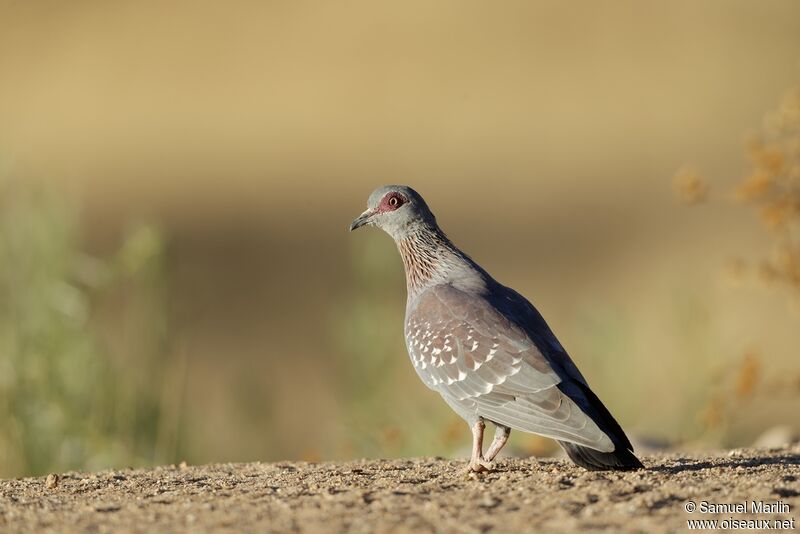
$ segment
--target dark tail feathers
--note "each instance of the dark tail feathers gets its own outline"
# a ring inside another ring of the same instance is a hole
[[[558,442],[572,461],[576,464],[588,470],[596,471],[601,470],[631,470],[645,467],[640,461],[631,451],[618,446],[616,450],[612,452],[602,452],[587,447],[564,441],[558,441]]]
[[[561,382],[558,386],[560,390],[566,394],[608,435],[615,447],[614,452],[603,452],[587,447],[564,441],[558,441],[569,457],[573,462],[589,470],[627,470],[643,468],[643,464],[633,453],[633,447],[619,424],[599,399],[586,384],[575,380]]]

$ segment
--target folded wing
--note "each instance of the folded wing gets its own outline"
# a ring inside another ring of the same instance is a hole
[[[616,448],[612,440],[578,404],[557,386],[565,380],[563,374],[555,370],[525,330],[510,320],[482,297],[466,293],[447,284],[430,288],[420,295],[407,314],[405,331],[408,350],[417,373],[429,387],[439,392],[452,407],[465,418],[481,417],[501,425],[589,447],[599,451],[610,452]]]

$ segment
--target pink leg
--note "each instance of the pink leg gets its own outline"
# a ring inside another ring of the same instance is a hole
[[[507,427],[497,426],[493,441],[490,446],[485,455],[485,459],[490,462],[494,459],[507,442],[510,434],[511,429]]]
[[[483,419],[479,419],[472,427],[473,441],[473,446],[472,455],[468,467],[467,472],[482,472],[491,470],[492,464],[484,459],[482,451],[483,441],[483,437],[485,426]]]

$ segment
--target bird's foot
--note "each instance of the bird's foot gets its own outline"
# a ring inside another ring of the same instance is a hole
[[[474,473],[478,473],[491,472],[494,467],[494,462],[487,461],[482,458],[472,458],[469,462],[464,472],[465,476]]]

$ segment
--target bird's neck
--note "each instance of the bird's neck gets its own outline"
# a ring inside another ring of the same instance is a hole
[[[437,284],[448,282],[454,270],[464,267],[469,260],[449,239],[438,227],[425,225],[411,229],[396,241],[405,268],[408,296],[409,301],[427,288]]]

